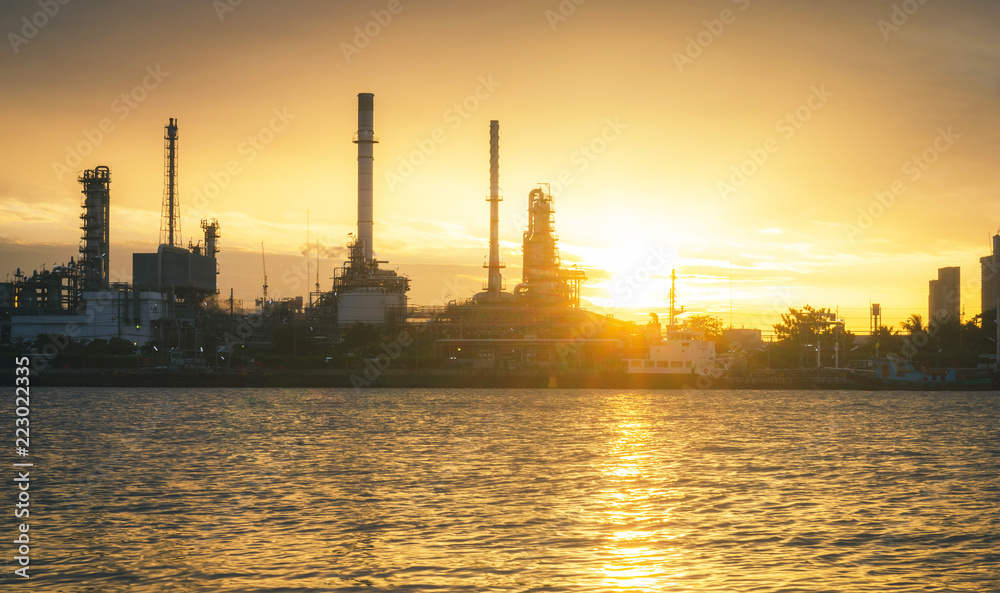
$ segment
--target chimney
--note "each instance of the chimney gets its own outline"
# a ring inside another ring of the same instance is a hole
[[[358,98],[358,130],[354,141],[358,146],[358,232],[357,241],[362,247],[365,263],[370,264],[374,261],[373,248],[373,145],[379,141],[374,137],[373,122],[373,101],[374,95],[370,93],[359,93]]]
[[[489,199],[490,205],[490,239],[488,269],[487,297],[489,301],[495,302],[499,301],[502,284],[498,231],[499,223],[499,203],[501,199],[499,193],[499,122],[493,119],[490,123],[490,195]]]

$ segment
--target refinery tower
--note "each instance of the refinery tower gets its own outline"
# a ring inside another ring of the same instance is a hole
[[[315,313],[320,317],[334,318],[337,324],[343,326],[358,322],[365,323],[385,323],[395,316],[405,316],[407,304],[406,293],[409,289],[409,279],[391,270],[383,270],[378,266],[389,262],[377,259],[374,247],[374,210],[373,185],[374,145],[379,142],[374,133],[374,94],[361,92],[358,96],[358,129],[353,141],[358,147],[357,213],[357,233],[348,244],[349,258],[341,267],[335,270],[332,292],[319,295]],[[320,310],[335,311],[333,315],[322,314]]]
[[[490,123],[490,188],[487,200],[490,204],[490,229],[489,252],[483,267],[487,270],[487,277],[483,287],[483,292],[476,294],[473,298],[474,302],[481,303],[490,303],[509,302],[513,297],[510,293],[504,292],[505,288],[501,270],[505,267],[500,255],[499,242],[499,204],[502,200],[499,182],[499,121],[493,119]]]

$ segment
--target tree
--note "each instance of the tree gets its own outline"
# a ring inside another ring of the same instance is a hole
[[[915,313],[910,315],[908,319],[900,323],[902,329],[906,330],[908,334],[913,335],[924,332],[928,329],[924,325],[922,314]]]
[[[873,356],[877,353],[882,357],[889,353],[898,353],[901,349],[901,337],[899,332],[885,325],[881,325],[876,330],[869,340],[866,347],[862,352],[868,356]]]
[[[789,308],[789,314],[782,314],[782,322],[773,326],[777,340],[781,342],[797,343],[803,340],[811,340],[820,335],[832,335],[832,328],[835,321],[835,314],[828,309],[815,309],[807,304],[802,310]]]
[[[836,315],[828,309],[817,309],[807,305],[801,309],[789,308],[789,312],[781,316],[782,322],[773,326],[775,334],[774,354],[778,364],[815,366],[815,354],[812,354],[813,360],[807,362],[806,347],[811,344],[816,348],[822,345],[820,354],[830,357],[829,363],[833,363],[834,347],[839,334],[835,334],[836,322]],[[811,352],[817,352],[814,348]]]
[[[694,314],[689,316],[685,319],[684,326],[686,330],[700,332],[704,333],[705,339],[713,341],[717,340],[722,337],[723,324],[722,320],[716,316],[704,314]]]

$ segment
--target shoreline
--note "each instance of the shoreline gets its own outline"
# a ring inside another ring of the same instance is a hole
[[[589,371],[535,371],[501,372],[475,369],[387,370],[366,375],[364,370],[334,369],[277,370],[265,372],[215,372],[184,370],[46,369],[32,374],[32,385],[42,387],[112,387],[135,388],[159,387],[203,388],[260,387],[286,388],[291,387],[366,388],[559,388],[582,389],[671,389],[694,390],[732,389],[809,390],[906,390],[961,391],[970,390],[970,386],[956,384],[918,385],[872,385],[854,381],[846,369],[756,371],[717,378],[688,375],[660,375]],[[995,379],[992,385],[979,385],[974,390],[991,390],[997,388]],[[3,375],[13,380],[13,374],[4,370]]]

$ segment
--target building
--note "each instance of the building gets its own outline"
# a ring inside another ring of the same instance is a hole
[[[82,186],[81,240],[78,259],[47,269],[24,271],[17,269],[11,282],[0,283],[0,343],[38,340],[40,336],[49,336],[53,352],[42,352],[50,357],[72,340],[83,341],[121,339],[138,346],[153,342],[174,350],[192,350],[205,333],[200,326],[203,298],[216,294],[218,266],[215,255],[219,250],[219,223],[215,220],[203,220],[204,243],[181,247],[176,170],[177,123],[171,118],[165,129],[165,172],[163,222],[161,226],[161,242],[155,253],[133,253],[133,284],[109,282],[111,175],[109,166],[100,166],[82,172],[78,179]]]
[[[745,351],[757,350],[763,347],[762,329],[740,328],[730,328],[722,330],[722,339],[731,347],[736,346]]]
[[[0,285],[0,343],[5,344],[20,340],[33,341],[43,335],[57,336],[84,341],[118,338],[138,344],[147,343],[173,306],[166,294],[156,290],[136,290],[126,284],[109,282],[110,190],[110,167],[98,166],[81,174],[78,180],[83,186],[80,259],[48,269],[34,270],[29,274],[18,268],[12,282]]]
[[[982,279],[981,300],[981,310],[984,312],[996,309],[998,300],[1000,297],[1000,233],[992,237],[992,251],[991,255],[980,258]]]
[[[32,341],[44,334],[67,337],[74,340],[123,339],[141,346],[156,337],[162,323],[172,312],[173,304],[164,292],[134,290],[123,284],[116,284],[105,290],[82,292],[79,310],[57,310],[35,309],[33,314],[21,315],[15,314],[6,319],[0,319],[0,335],[4,344],[13,340]]]
[[[960,320],[961,315],[960,274],[960,267],[947,267],[938,269],[938,279],[929,281],[929,301],[928,322],[942,323],[948,320]]]

